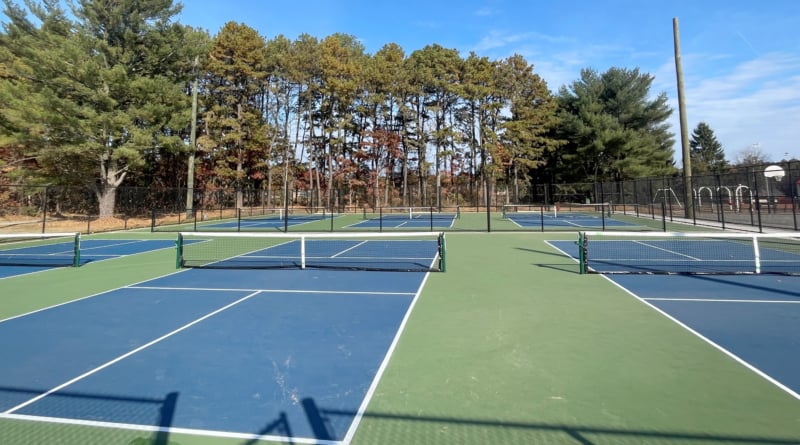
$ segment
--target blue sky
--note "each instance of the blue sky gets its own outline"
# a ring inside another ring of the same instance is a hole
[[[303,32],[320,38],[336,33],[350,34],[359,39],[372,54],[388,43],[398,43],[408,54],[433,43],[458,50],[466,57],[470,51],[495,60],[517,54],[523,55],[554,92],[579,78],[581,68],[592,68],[602,73],[611,67],[636,68],[655,77],[652,94],[666,93],[674,110],[671,122],[676,138],[676,159],[680,159],[677,95],[672,20],[679,19],[689,132],[701,121],[708,123],[725,149],[727,159],[734,162],[747,150],[757,149],[769,160],[800,159],[800,0],[565,0],[553,1],[519,0],[463,0],[459,1],[415,0],[384,2],[380,0],[313,0],[291,1],[255,0],[183,0],[183,12],[177,18],[181,23],[206,29],[214,36],[227,21],[246,23],[268,39],[281,34],[293,40]]]
[[[276,1],[262,0],[185,0],[180,22],[206,29],[214,36],[228,20],[247,24],[268,39],[280,34],[294,40],[302,32],[321,38],[337,32],[355,35],[372,54],[388,43],[397,43],[408,53],[434,43],[459,50],[465,57],[471,51],[495,60],[518,53],[526,58],[553,91],[577,79],[583,67],[603,72],[611,67],[637,68],[655,76],[653,94],[666,93],[675,112],[671,121],[676,138],[676,155],[680,158],[672,18],[679,20],[689,131],[702,121],[709,124],[722,144],[729,160],[735,161],[744,150],[756,147],[771,161],[800,157],[800,0],[681,0],[663,1],[603,0],[521,1],[499,0],[426,1],[328,0]]]

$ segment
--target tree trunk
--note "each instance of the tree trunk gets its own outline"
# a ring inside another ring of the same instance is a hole
[[[373,195],[373,208],[376,209],[380,206],[380,173],[379,175],[380,169],[380,161],[375,159],[373,166],[373,170],[375,173]]]
[[[116,187],[106,186],[107,187],[97,188],[95,192],[99,205],[99,218],[104,218],[113,217],[114,213],[117,188]]]
[[[265,207],[270,208],[274,207],[274,198],[272,193],[273,187],[273,178],[272,173],[268,168],[267,173],[267,203]]]
[[[116,161],[112,158],[110,149],[100,157],[100,173],[101,177],[100,184],[92,186],[99,203],[99,218],[113,217],[114,213],[117,187],[122,183],[127,173],[126,168],[120,169]]]
[[[237,143],[236,187],[236,209],[241,209],[243,206],[242,181],[241,181],[243,173],[243,151],[241,131],[242,111],[242,106],[241,103],[237,105],[237,122],[239,129],[239,137]]]
[[[405,206],[409,206],[408,179],[408,170],[409,154],[408,145],[404,143],[403,146],[403,153],[402,176],[402,204]]]

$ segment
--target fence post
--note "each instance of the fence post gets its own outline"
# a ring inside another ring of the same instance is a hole
[[[46,233],[46,225],[47,209],[48,191],[48,187],[46,186],[45,185],[43,194],[42,211],[42,227],[41,231],[43,234]]]
[[[793,218],[793,228],[796,232],[798,229],[797,217],[796,206],[796,193],[797,185],[795,184],[795,180],[792,174],[791,164],[790,162],[786,169],[790,191],[789,195]]]
[[[759,233],[763,233],[761,214],[761,209],[760,196],[758,188],[758,176],[755,170],[752,170],[753,186],[754,186],[752,190],[755,190],[755,199],[756,213]],[[751,208],[752,210],[752,203]]]
[[[718,203],[718,213],[721,224],[722,229],[725,230],[725,219],[724,204],[723,197],[721,191],[721,179],[719,174],[715,174],[715,182],[717,191]],[[733,198],[729,196],[729,200]]]

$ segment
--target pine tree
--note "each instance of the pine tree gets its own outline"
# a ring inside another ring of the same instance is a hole
[[[207,66],[206,93],[203,101],[205,132],[197,141],[204,153],[206,161],[214,172],[218,184],[236,188],[236,208],[244,206],[242,188],[258,167],[268,160],[267,126],[262,107],[265,92],[263,88],[267,74],[265,70],[266,58],[266,42],[255,29],[243,24],[228,21],[214,39]]]
[[[100,0],[78,0],[73,8],[74,20],[59,8],[60,1],[25,2],[27,9],[14,5],[10,0],[4,0],[10,21],[2,38],[4,50],[0,54],[0,62],[8,68],[0,84],[3,130],[37,160],[40,169],[35,173],[56,183],[85,184],[93,189],[97,198],[101,218],[114,213],[116,189],[130,173],[141,170],[145,166],[147,153],[163,150],[182,151],[185,146],[182,133],[188,126],[188,98],[184,91],[192,68],[186,62],[199,47],[185,44],[186,37],[194,34],[185,27],[172,22],[172,17],[181,10],[169,0],[122,0],[111,2]]]
[[[514,55],[498,64],[501,78],[501,94],[506,97],[510,114],[501,125],[504,129],[502,140],[509,147],[508,179],[513,185],[513,201],[517,203],[520,195],[520,176],[526,179],[528,171],[536,168],[543,164],[547,153],[556,149],[561,144],[549,136],[557,123],[556,111],[557,104],[547,87],[546,83],[520,55]]]
[[[582,181],[588,178],[593,181],[620,180],[638,177],[667,175],[673,173],[673,136],[669,131],[667,120],[671,113],[664,92],[650,100],[650,88],[654,79],[651,75],[640,73],[638,69],[611,68],[602,75],[588,68],[582,71],[581,78],[567,87],[562,87],[558,95],[561,122],[558,129],[559,136],[568,142],[559,153],[560,164],[558,169],[563,180]]]
[[[722,146],[718,141],[711,127],[706,122],[700,122],[693,131],[690,140],[690,145],[693,175],[705,173],[713,173],[717,174],[723,172],[728,166]]]

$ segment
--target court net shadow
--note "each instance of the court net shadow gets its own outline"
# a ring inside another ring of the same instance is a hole
[[[385,445],[415,443],[458,443],[464,445],[498,443],[513,445],[544,443],[595,445],[614,443],[619,445],[636,444],[698,444],[715,445],[728,444],[751,445],[787,445],[800,443],[800,435],[794,437],[730,435],[687,431],[665,431],[641,429],[631,429],[573,424],[561,424],[541,422],[527,422],[398,413],[367,411],[355,436],[355,443],[379,443]],[[356,413],[317,406],[313,399],[304,399],[302,402],[310,423],[314,424],[318,440],[331,440],[337,432],[326,430],[336,416],[354,417]]]
[[[59,443],[60,438],[65,432],[80,428],[79,422],[94,418],[101,422],[125,422],[146,426],[152,433],[111,428],[95,428],[86,438],[85,444],[118,443],[133,445],[170,445],[170,428],[172,427],[179,396],[177,392],[170,392],[162,398],[153,398],[111,394],[94,394],[70,391],[59,391],[37,402],[39,406],[46,405],[42,411],[47,413],[42,422],[36,421],[37,412],[23,409],[11,414],[28,414],[32,416],[32,420],[16,421],[0,425],[0,443]],[[0,387],[0,399],[6,404],[17,404],[43,394],[45,390],[29,388]],[[110,419],[115,416],[121,416],[121,419]],[[5,421],[7,417],[1,417],[0,421]]]
[[[543,268],[551,269],[576,274],[580,274],[579,266],[575,261],[570,259],[571,258],[563,253],[529,248],[515,247],[514,249],[539,255],[545,255],[559,258],[563,262],[543,263],[532,263],[532,265]]]
[[[748,282],[745,280],[734,282],[730,280],[726,280],[724,274],[723,276],[707,275],[692,275],[692,278],[699,280],[723,284],[727,286],[734,286],[759,291],[765,291],[771,294],[781,295],[796,298],[800,298],[800,291],[793,291],[783,288],[766,286]],[[743,277],[753,276],[751,275],[740,275]]]

